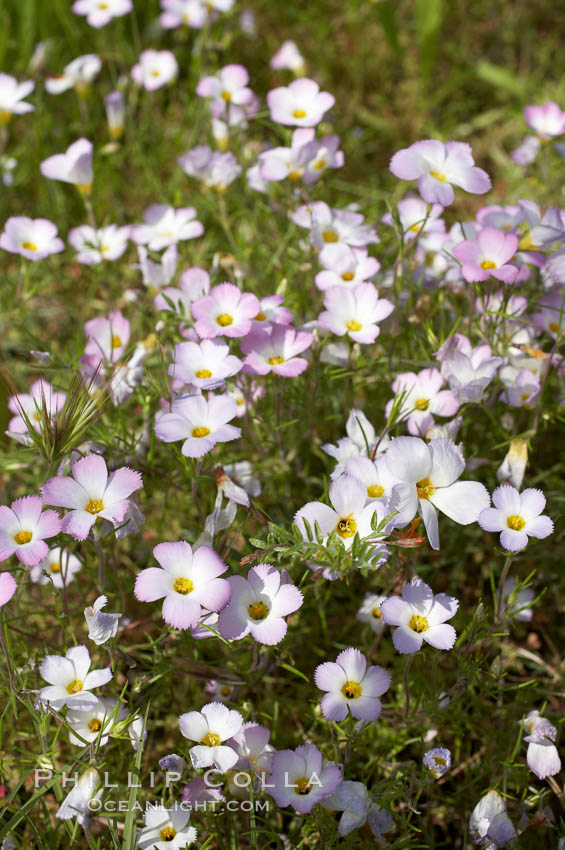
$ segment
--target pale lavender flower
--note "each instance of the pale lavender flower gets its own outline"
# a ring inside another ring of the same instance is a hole
[[[553,532],[553,523],[550,517],[542,514],[546,504],[545,496],[541,490],[530,488],[525,490],[521,493],[515,488],[507,485],[503,485],[495,489],[492,496],[494,507],[487,507],[482,510],[478,518],[478,523],[485,531],[500,532],[500,543],[507,551],[515,552],[527,547],[529,537],[544,539]]]
[[[348,648],[339,653],[335,662],[325,662],[317,667],[314,675],[315,683],[320,690],[327,692],[321,702],[322,711],[327,720],[342,722],[350,712],[353,717],[366,721],[374,721],[379,717],[382,707],[379,697],[387,691],[391,682],[391,675],[381,666],[367,666],[365,657],[358,649]]]
[[[458,608],[458,600],[443,593],[434,595],[430,587],[420,579],[416,578],[402,587],[402,597],[392,596],[382,603],[381,608],[383,618],[388,625],[397,626],[393,633],[393,642],[396,649],[402,654],[412,654],[420,649],[424,641],[436,649],[447,650],[451,649],[455,643],[456,633],[453,627],[445,622],[454,616]]]

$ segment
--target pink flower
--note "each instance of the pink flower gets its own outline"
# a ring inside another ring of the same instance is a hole
[[[27,566],[33,566],[41,562],[46,556],[48,552],[48,547],[44,540],[58,534],[61,530],[61,521],[59,516],[54,510],[47,510],[42,512],[43,502],[41,498],[34,496],[30,496],[16,499],[10,507],[0,506],[0,561],[6,560],[10,555],[15,554],[19,561]]]
[[[226,424],[237,415],[237,404],[231,397],[224,395],[212,396],[207,400],[202,396],[193,396],[174,399],[170,413],[162,413],[155,422],[155,435],[165,442],[173,442],[184,440],[181,450],[186,457],[201,457],[207,453],[219,442],[227,442],[241,437],[241,428]]]
[[[255,327],[245,338],[241,344],[242,353],[247,355],[244,360],[244,371],[250,374],[266,375],[270,372],[281,377],[295,377],[303,372],[308,366],[307,359],[296,356],[304,351],[312,344],[313,334],[298,331],[285,325],[274,324],[269,327]]]
[[[192,149],[178,159],[179,164],[187,175],[197,178],[207,187],[222,192],[237,178],[242,169],[233,153],[229,152],[224,153],[213,151],[207,146],[201,145]]]
[[[280,47],[270,60],[270,67],[276,70],[287,69],[298,73],[303,70],[305,62],[294,41],[290,40],[285,40]]]
[[[99,0],[75,0],[72,10],[75,14],[85,16],[89,25],[95,28],[100,28],[106,25],[115,17],[122,16],[133,10],[133,3],[129,0],[106,0],[102,2]]]
[[[207,339],[203,339],[200,344],[190,341],[177,344],[174,351],[174,362],[169,366],[168,373],[173,379],[180,379],[186,383],[202,389],[212,389],[223,384],[225,379],[234,375],[240,371],[242,364],[238,358],[229,354],[229,348],[227,344]]]
[[[260,154],[258,165],[260,178],[269,182],[283,180],[287,178],[293,181],[301,180],[308,185],[317,181],[328,168],[339,168],[343,166],[344,160],[343,152],[338,150],[340,141],[338,136],[327,136],[319,141],[315,139],[315,130],[310,128],[299,128],[293,132],[290,148],[284,147],[273,148]]]
[[[513,283],[518,275],[518,267],[507,262],[514,256],[518,247],[518,237],[512,233],[505,233],[492,227],[486,227],[480,230],[475,240],[470,241],[465,240],[454,246],[452,250],[453,254],[462,264],[462,272],[465,279],[469,282],[487,281],[491,276],[505,283]]]
[[[452,184],[460,187],[471,193],[480,194],[486,193],[491,187],[490,179],[486,172],[475,166],[470,144],[452,141],[445,143],[435,140],[425,140],[417,142],[395,154],[390,162],[390,169],[395,176],[403,180],[418,180],[418,189],[422,198],[429,203],[437,203],[443,206],[451,204],[454,199]]]
[[[251,103],[254,96],[252,91],[247,86],[249,79],[249,75],[247,71],[242,65],[230,64],[219,70],[217,75],[202,77],[197,86],[196,92],[199,96],[212,99],[212,112],[216,118],[220,117],[229,110],[231,104],[238,106],[245,106]]]
[[[322,754],[314,744],[306,744],[296,748],[296,750],[282,750],[275,753],[273,757],[271,774],[268,784],[276,786],[269,791],[280,808],[290,805],[301,814],[309,813],[322,799],[335,791],[342,781],[341,767],[332,762],[323,764]]]
[[[365,656],[358,649],[348,648],[339,653],[335,662],[325,662],[317,667],[314,676],[317,687],[323,691],[327,691],[321,702],[322,711],[327,720],[342,722],[350,712],[353,717],[367,721],[375,721],[380,714],[382,706],[379,697],[387,691],[391,682],[391,676],[384,668],[377,666],[367,668]]]
[[[342,243],[354,247],[360,247],[379,242],[375,229],[364,223],[364,215],[350,210],[332,209],[325,202],[316,201],[311,204],[300,207],[290,216],[294,223],[302,227],[310,228],[310,238],[315,250],[322,250],[326,244]]]
[[[4,230],[0,236],[0,248],[12,253],[18,254],[33,261],[42,259],[52,254],[62,252],[65,247],[61,239],[57,237],[57,228],[51,221],[42,218],[32,219],[22,216],[10,217],[5,223]]]
[[[8,432],[15,434],[27,434],[27,426],[22,416],[22,411],[30,419],[36,431],[40,431],[41,424],[45,418],[50,421],[55,417],[64,405],[66,397],[65,393],[55,392],[50,384],[42,379],[40,379],[31,385],[29,394],[18,394],[9,398],[8,403],[9,410],[16,415],[9,421]]]
[[[134,81],[137,85],[142,86],[148,91],[153,91],[165,85],[173,80],[177,74],[178,69],[177,61],[173,53],[167,50],[159,51],[152,49],[147,49],[141,53],[138,62],[131,70],[131,75]]]
[[[227,580],[231,588],[231,599],[229,605],[220,613],[218,628],[223,637],[230,640],[240,640],[250,633],[259,644],[274,645],[282,642],[287,630],[287,624],[283,618],[299,609],[303,602],[302,593],[293,585],[286,571],[279,572],[276,568],[263,562],[250,569],[246,579],[241,576],[232,576]]]
[[[142,486],[141,474],[124,466],[116,470],[109,476],[105,460],[99,455],[91,454],[74,463],[72,467],[72,476],[56,476],[48,480],[42,488],[42,494],[46,503],[70,509],[62,521],[62,530],[79,540],[85,540],[98,517],[104,518],[116,525],[123,521],[129,505],[128,497]]]
[[[108,317],[97,317],[85,323],[84,328],[88,341],[81,362],[94,371],[103,360],[109,363],[115,363],[123,356],[130,337],[130,324],[120,311],[114,311],[109,313]]]
[[[195,320],[195,328],[200,337],[211,338],[222,335],[234,338],[244,336],[251,330],[252,320],[260,311],[260,301],[253,293],[243,292],[233,284],[226,282],[212,288],[208,294],[196,299],[191,306],[192,314]]]
[[[402,598],[395,596],[390,597],[381,604],[381,611],[385,622],[390,625],[397,626],[393,633],[393,644],[400,654],[410,654],[420,650],[424,641],[435,648],[445,650],[451,649],[455,643],[456,633],[453,627],[445,622],[454,616],[458,608],[458,600],[443,593],[434,595],[430,587],[418,578],[414,578],[409,584],[405,584],[402,589]]]
[[[175,28],[183,24],[195,29],[201,28],[204,24],[208,17],[208,12],[203,0],[161,0],[161,5],[164,10],[160,17],[161,26],[166,29],[170,29]]]
[[[409,434],[416,435],[424,435],[435,423],[433,414],[447,417],[455,415],[460,406],[451,390],[441,390],[445,380],[438,369],[425,369],[417,374],[412,372],[402,373],[397,376],[392,384],[392,388],[396,395],[405,394],[399,416],[400,421],[407,420]],[[393,400],[389,400],[385,412],[388,417],[392,409]]]
[[[137,244],[146,244],[151,251],[159,251],[173,244],[201,236],[204,232],[204,226],[196,218],[196,210],[192,207],[183,208],[176,210],[167,204],[154,204],[147,208],[144,214],[144,224],[134,225],[131,230],[131,237]]]
[[[524,108],[524,117],[527,124],[537,135],[540,139],[545,140],[562,135],[565,131],[565,114],[555,102],[550,101],[538,106],[534,105],[529,105]]]
[[[89,195],[93,178],[92,159],[93,145],[87,138],[81,138],[69,146],[65,153],[54,155],[41,162],[40,168],[42,175],[49,179],[58,180],[76,185],[80,192],[85,195]]]
[[[314,127],[321,121],[325,112],[332,108],[336,100],[329,92],[321,92],[317,83],[307,78],[302,78],[292,82],[288,87],[279,87],[268,92],[267,97],[271,120],[284,125],[293,125],[303,127]]]
[[[318,322],[320,326],[339,336],[347,335],[355,342],[368,344],[374,342],[380,332],[377,322],[383,321],[394,309],[393,303],[385,299],[379,299],[378,292],[374,285],[370,283],[361,283],[352,289],[345,290],[340,286],[329,289],[325,294],[324,303],[326,310],[319,315]]]
[[[17,588],[17,583],[11,574],[7,572],[2,572],[0,575],[0,608],[10,601],[14,594]]]
[[[209,291],[210,287],[210,280],[209,275],[205,270],[198,267],[191,267],[181,274],[179,281],[179,287],[167,287],[161,290],[154,299],[155,308],[162,310],[170,310],[175,309],[177,313],[188,317],[190,313],[190,306],[192,302]]]
[[[227,743],[234,748],[239,757],[234,769],[241,770],[254,771],[260,774],[266,772],[270,773],[273,754],[275,750],[273,746],[269,744],[270,730],[254,722],[246,722],[241,728]]]
[[[397,209],[404,240],[409,241],[425,233],[445,233],[445,223],[441,218],[443,207],[438,204],[433,204],[430,209],[425,202],[416,197],[409,197],[404,199],[397,204]],[[390,226],[395,226],[392,214],[388,213],[382,217],[382,222]]]
[[[323,291],[338,286],[350,289],[373,277],[380,268],[380,263],[374,257],[369,257],[366,248],[353,248],[339,242],[335,244],[325,244],[321,250],[318,259],[325,269],[317,274],[315,279],[316,287]]]
[[[203,546],[194,552],[189,544],[183,541],[160,543],[153,549],[153,553],[162,568],[152,567],[143,570],[137,577],[134,590],[136,598],[144,602],[152,602],[164,598],[162,609],[162,617],[169,625],[182,630],[195,627],[204,613],[203,609],[218,612],[229,602],[231,593],[230,584],[224,579],[219,578],[228,568],[211,547]]]
[[[293,316],[290,310],[283,306],[284,299],[282,295],[274,294],[275,295],[266,296],[260,299],[260,311],[253,318],[254,325],[252,327],[252,333],[254,327],[260,327],[270,323],[274,324],[285,325],[291,324],[293,320]]]
[[[508,551],[513,552],[518,551],[527,546],[529,535],[542,540],[553,532],[553,521],[547,516],[542,514],[546,501],[544,494],[539,490],[531,488],[525,490],[520,494],[516,488],[506,485],[502,485],[493,492],[492,499],[494,507],[488,507],[481,511],[478,520],[479,525],[486,531],[500,532],[500,543]]]

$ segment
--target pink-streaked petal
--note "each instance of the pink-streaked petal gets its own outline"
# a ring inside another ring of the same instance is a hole
[[[66,533],[70,534],[78,540],[83,540],[87,538],[91,528],[96,521],[96,516],[84,510],[73,510],[65,516],[62,521],[62,531]]]
[[[200,605],[188,596],[173,592],[167,595],[163,603],[162,614],[163,618],[167,623],[175,628],[182,630],[196,626],[201,614],[201,609]]]
[[[73,464],[72,471],[73,478],[81,485],[91,498],[102,500],[106,486],[108,476],[106,463],[103,457],[92,453]]]
[[[7,604],[13,596],[17,588],[17,583],[11,574],[7,572],[2,572],[0,575],[0,606]]]
[[[36,529],[37,534],[43,539],[52,537],[58,534],[61,529],[61,519],[58,513],[52,510],[46,510],[41,515],[37,524]]]
[[[152,567],[144,570],[138,575],[135,583],[134,592],[137,599],[144,602],[152,602],[162,598],[170,592],[171,584],[171,580],[168,574],[165,570],[156,567]]]
[[[41,562],[48,554],[48,548],[46,543],[42,540],[36,540],[18,547],[15,553],[19,561],[27,566],[34,566]]]
[[[142,478],[140,473],[131,469],[126,467],[122,467],[111,474],[108,481],[104,494],[104,501],[105,507],[111,504],[125,500],[134,492],[142,487]]]
[[[46,504],[69,508],[84,508],[89,500],[89,495],[79,483],[69,476],[57,476],[48,480],[43,486],[41,491],[44,500]]]
[[[166,572],[172,572],[179,568],[191,568],[193,561],[193,555],[191,546],[187,543],[183,541],[178,541],[159,544],[154,547],[153,552],[154,557],[161,565]]]

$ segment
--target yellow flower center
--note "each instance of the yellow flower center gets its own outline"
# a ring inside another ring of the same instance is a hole
[[[416,232],[415,233],[419,232],[421,228],[421,224],[414,224],[408,229],[412,232]]]
[[[83,196],[89,196],[91,192],[92,184],[91,182],[82,184],[80,183],[76,184],[79,191]]]
[[[427,618],[416,615],[414,615],[409,622],[409,628],[418,633],[421,633],[425,631],[429,628],[429,624]]]
[[[299,180],[302,176],[302,172],[298,170],[294,170],[289,172],[288,176],[291,181],[295,181]]]
[[[226,90],[223,90],[221,94],[222,99],[227,103],[231,102],[232,97],[230,92]]]
[[[550,322],[548,326],[549,330],[555,333],[559,330],[559,326],[557,323],[553,322]]]
[[[301,119],[305,118],[307,114],[305,110],[301,109],[295,109],[292,114],[294,118]]]
[[[297,794],[302,795],[306,795],[310,793],[312,786],[308,777],[300,777],[295,781],[294,785]]]
[[[179,577],[174,581],[173,589],[177,592],[182,595],[187,595],[193,591],[194,587],[193,583],[190,579],[183,577]]]
[[[507,527],[512,530],[521,531],[525,527],[526,523],[522,517],[518,515],[512,515],[507,518]]]
[[[112,336],[111,345],[112,349],[116,348],[120,348],[123,344],[121,338],[117,335]]]
[[[217,318],[217,323],[222,326],[230,326],[233,322],[233,317],[226,313],[222,313]]]
[[[447,762],[443,757],[439,756],[434,756],[434,762],[437,766],[441,767],[445,767],[447,764]]]
[[[256,602],[252,603],[248,606],[248,613],[251,618],[255,620],[261,620],[265,619],[268,615],[269,611],[268,607],[261,601]]]
[[[343,695],[350,700],[354,699],[358,699],[361,695],[362,691],[361,685],[357,682],[353,681],[347,681],[343,686],[341,690]]]
[[[199,379],[206,379],[212,377],[212,373],[210,370],[206,369],[200,369],[202,370],[198,370],[195,374],[195,377]]]
[[[343,538],[349,538],[354,536],[356,532],[357,525],[354,519],[352,519],[351,516],[340,518],[336,527],[336,531],[339,536]]]
[[[98,514],[104,509],[104,505],[102,501],[97,499],[91,499],[87,505],[85,510],[91,514]]]
[[[172,826],[168,826],[161,829],[160,834],[160,840],[166,842],[172,841],[176,835],[176,830]]]
[[[327,161],[323,159],[318,161],[318,162],[313,165],[314,169],[319,170],[323,169],[326,165]]]
[[[369,498],[380,498],[385,492],[383,487],[378,484],[374,484],[376,485],[371,485],[367,487],[367,494]]]
[[[337,243],[339,238],[337,233],[332,230],[324,230],[322,234],[323,241],[327,243]]]
[[[83,682],[80,680],[74,680],[67,686],[67,690],[68,694],[75,694],[80,692],[83,688]]]
[[[26,241],[22,243],[22,247],[24,250],[31,251],[37,251],[37,247],[35,243],[28,241]]]
[[[349,331],[354,332],[358,331],[362,329],[362,324],[355,320],[350,320],[350,321],[346,323],[346,326]]]
[[[341,276],[343,281],[349,282],[354,279],[354,274],[351,272],[344,272]]]
[[[485,260],[480,263],[482,269],[484,270],[488,270],[495,269],[496,265],[493,261],[489,260]]]
[[[264,321],[266,320],[266,316],[264,312],[260,311],[254,318],[254,321]]]
[[[59,562],[55,562],[50,565],[50,571],[53,573],[57,573],[61,572],[61,565]]]
[[[15,542],[19,545],[21,545],[31,542],[33,534],[29,531],[19,531],[14,537]]]
[[[151,75],[155,77],[159,77],[160,75],[160,71],[156,69],[154,69],[151,73]]]
[[[429,400],[425,398],[420,398],[415,401],[414,406],[416,410],[423,411],[428,410],[429,406]]]
[[[192,437],[201,438],[205,437],[211,433],[210,429],[205,426],[199,426],[194,428],[192,432]]]
[[[0,110],[0,126],[4,126],[8,124],[10,122],[12,113],[10,111],[6,110]]]
[[[212,747],[221,746],[221,740],[220,736],[214,733],[208,732],[205,736],[200,743],[206,746]]]
[[[88,727],[91,732],[99,732],[102,726],[101,720],[98,718],[92,718],[88,723]]]
[[[382,617],[382,613],[379,607],[372,610],[372,616],[373,616],[378,619],[381,619]]]
[[[519,251],[528,251],[532,250],[535,246],[533,244],[532,239],[530,233],[525,236],[519,241],[518,248]]]
[[[416,486],[418,498],[428,500],[432,496],[435,491],[435,487],[432,483],[429,478],[424,478],[416,483]]]
[[[268,363],[271,365],[280,365],[285,362],[284,358],[280,356],[275,356],[268,358]]]
[[[104,2],[100,2],[98,7],[100,10],[104,10],[108,9],[108,3]]]
[[[446,182],[446,177],[445,173],[436,171],[432,169],[429,173],[430,175],[441,182]]]

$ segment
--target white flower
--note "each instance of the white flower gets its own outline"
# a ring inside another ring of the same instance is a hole
[[[239,756],[231,746],[222,746],[222,742],[236,735],[243,723],[243,719],[240,713],[234,710],[229,710],[223,703],[213,702],[205,705],[201,711],[193,711],[185,713],[179,717],[180,730],[183,736],[198,743],[189,750],[193,767],[197,769],[214,765],[218,771],[224,773],[235,765]]]
[[[12,114],[23,114],[27,112],[33,111],[35,107],[23,100],[26,97],[32,92],[35,86],[34,81],[27,81],[20,84],[14,77],[0,72],[0,126],[8,123],[11,118]]]
[[[506,812],[506,804],[501,795],[496,790],[491,790],[481,799],[472,812],[469,823],[470,834],[474,843],[487,846],[487,850],[493,850],[497,847],[506,845],[510,841],[517,837],[516,831]]]
[[[368,623],[374,633],[378,634],[382,632],[386,624],[385,623],[380,609],[383,602],[386,600],[387,596],[372,594],[366,594],[356,616],[359,621],[364,623]]]
[[[58,711],[66,705],[73,709],[85,711],[94,706],[98,699],[90,690],[107,683],[112,677],[112,672],[109,667],[90,671],[91,661],[88,650],[83,644],[69,649],[64,656],[47,655],[41,663],[39,670],[41,677],[50,684],[39,691],[38,701],[49,705]]]
[[[77,252],[77,263],[92,265],[107,261],[112,261],[121,257],[127,248],[128,241],[130,237],[130,227],[126,226],[120,227],[114,224],[97,229],[89,225],[83,225],[72,229],[69,233],[69,242]]]
[[[103,613],[101,609],[107,604],[108,600],[106,596],[102,595],[97,598],[93,605],[84,609],[84,614],[89,630],[88,636],[97,646],[105,643],[110,639],[115,637],[118,629],[119,620],[122,615],[121,613],[112,614],[108,613]]]
[[[93,803],[101,799],[103,792],[98,772],[93,768],[88,768],[71,790],[60,806],[56,814],[57,819],[67,820],[77,818],[79,824],[87,829],[89,821],[89,814],[94,808]]]
[[[145,826],[137,836],[137,846],[144,850],[182,850],[196,840],[197,832],[195,828],[187,826],[190,818],[190,812],[178,804],[174,804],[168,809],[162,804],[148,806],[144,816]]]
[[[504,583],[502,590],[502,599],[501,612],[506,612],[507,616],[519,621],[528,622],[532,620],[533,614],[531,606],[536,594],[531,588],[524,588],[516,592],[516,579],[510,576]]]
[[[425,753],[423,757],[423,763],[424,765],[436,779],[441,777],[450,769],[451,763],[451,754],[448,748],[432,748]]]
[[[112,728],[118,723],[125,719],[127,713],[121,705],[118,709],[118,701],[114,699],[108,699],[98,698],[96,704],[86,711],[81,711],[73,709],[69,710],[65,719],[71,728],[69,735],[70,744],[85,747],[85,741],[90,743],[98,741],[100,747],[107,743]]]
[[[193,207],[189,207],[176,210],[172,207],[165,204],[154,204],[146,209],[144,216],[144,223],[132,226],[131,235],[133,240],[139,244],[146,244],[151,251],[159,251],[177,242],[192,239],[202,235],[204,231],[202,224],[196,220],[196,211]]]
[[[364,783],[348,780],[341,783],[337,790],[323,799],[322,804],[326,809],[344,812],[339,820],[338,831],[339,835],[344,836],[361,827],[368,821],[370,827],[375,837],[381,838],[383,833],[391,830],[393,826],[392,816],[371,800],[367,789]]]
[[[45,178],[58,180],[76,185],[80,192],[85,195],[90,194],[93,177],[92,161],[93,149],[92,143],[87,138],[80,138],[68,147],[64,153],[54,155],[41,162],[40,169]]]
[[[561,763],[558,751],[554,743],[557,735],[557,729],[545,718],[540,716],[539,711],[535,710],[530,712],[522,721],[524,731],[528,733],[523,739],[528,743],[527,758],[527,764],[539,779],[543,779],[561,772]]]
[[[45,88],[48,93],[56,95],[74,87],[80,96],[85,93],[89,84],[98,74],[102,66],[100,58],[95,54],[86,54],[78,57],[64,67],[62,74],[46,76],[45,84]]]
[[[128,725],[128,733],[134,751],[138,751],[140,744],[142,748],[147,738],[147,728],[144,729],[144,717],[138,716]],[[143,738],[141,737],[143,732]]]
[[[74,574],[82,568],[82,563],[76,556],[60,547],[57,547],[50,550],[48,554],[41,563],[30,568],[30,580],[35,583],[45,585],[51,582],[53,586],[59,589],[68,584],[73,580]]]

